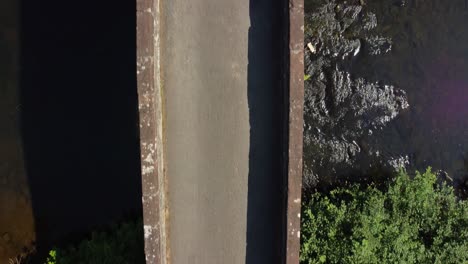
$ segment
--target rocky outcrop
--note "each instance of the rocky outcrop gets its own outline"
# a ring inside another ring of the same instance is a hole
[[[454,183],[455,187],[466,194],[466,184],[468,177],[468,85],[468,54],[466,48],[468,42],[468,6],[466,1],[411,0],[405,1],[329,0],[306,0],[305,55],[305,73],[308,78],[305,84],[304,182],[306,187],[313,187],[321,183],[346,180],[359,181],[376,174],[388,174],[401,167],[411,170],[424,170],[429,166]]]
[[[392,47],[391,39],[372,34],[372,30],[377,26],[377,19],[375,14],[365,11],[363,6],[359,0],[354,4],[348,2],[328,1],[306,16],[306,43],[308,43],[305,58],[307,80],[305,86],[304,163],[304,172],[305,186],[314,187],[319,181],[326,182],[332,181],[338,177],[357,171],[362,172],[371,167],[372,161],[379,156],[378,151],[367,145],[363,139],[371,137],[375,130],[381,130],[403,110],[409,107],[405,92],[394,85],[377,82],[372,82],[363,78],[355,77],[345,70],[345,66],[348,61],[361,53],[373,56],[389,52]],[[394,162],[388,161],[387,166],[399,166]]]

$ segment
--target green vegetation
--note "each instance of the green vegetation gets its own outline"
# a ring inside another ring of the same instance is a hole
[[[305,81],[309,80],[311,76],[307,74],[305,74],[304,77],[304,81]]]
[[[301,247],[301,263],[461,263],[468,263],[468,201],[457,199],[452,188],[444,183],[437,183],[436,176],[429,168],[424,174],[416,173],[414,178],[409,177],[407,173],[401,171],[384,192],[372,186],[364,187],[356,185],[348,188],[338,188],[327,194],[315,193],[303,207]]]
[[[145,264],[143,230],[143,226],[141,220],[134,223],[126,223],[119,225],[112,226],[108,232],[96,232],[88,239],[83,241],[76,246],[71,246],[65,249],[57,248],[49,252],[49,256],[45,264],[141,264]]]

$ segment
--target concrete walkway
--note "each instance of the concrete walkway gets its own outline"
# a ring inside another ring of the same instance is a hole
[[[163,32],[170,32],[162,41],[162,54],[163,84],[166,96],[167,140],[167,173],[169,193],[169,242],[171,263],[241,263],[245,260],[248,169],[249,161],[249,118],[247,94],[248,37],[249,23],[249,0],[205,0],[197,1],[175,0],[164,1],[163,14]]]
[[[275,38],[274,29],[279,19],[279,6],[268,1],[258,1],[255,7],[247,0],[172,0],[162,2],[161,55],[162,83],[165,99],[168,197],[169,217],[168,230],[170,263],[204,263],[279,263],[281,228],[281,174],[280,157],[281,123],[279,117],[281,113],[280,98],[280,47],[281,37]],[[260,16],[252,17],[252,10],[259,12]],[[254,20],[258,27],[251,27]]]

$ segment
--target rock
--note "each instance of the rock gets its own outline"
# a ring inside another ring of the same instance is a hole
[[[379,36],[370,36],[366,38],[367,44],[368,42],[367,48],[367,52],[372,55],[378,55],[387,53],[391,51],[392,46],[392,42],[390,39]]]
[[[316,53],[316,48],[312,45],[313,44],[309,42],[307,45],[307,46],[311,52],[312,53]]]
[[[380,155],[379,148],[369,140],[362,140],[368,138],[372,138],[376,131],[383,130],[389,122],[396,118],[401,111],[409,107],[406,92],[392,85],[369,81],[363,78],[354,77],[348,72],[342,68],[345,61],[359,54],[362,46],[368,55],[380,55],[391,51],[392,39],[368,34],[371,30],[377,26],[377,19],[375,14],[363,12],[363,6],[344,3],[340,4],[332,0],[319,7],[313,12],[306,15],[306,41],[317,47],[313,53],[306,53],[305,62],[306,74],[312,76],[305,85],[304,126],[311,129],[304,129],[304,186],[312,188],[320,182],[331,182],[342,176],[352,174],[354,170],[361,172],[370,169],[374,163],[379,163]],[[387,157],[389,161],[386,166],[391,169],[406,161],[399,158]]]

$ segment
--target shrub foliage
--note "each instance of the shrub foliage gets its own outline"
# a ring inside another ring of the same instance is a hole
[[[455,263],[468,263],[468,201],[456,199],[453,188],[444,183],[438,184],[435,175],[429,168],[425,173],[418,173],[412,178],[402,170],[388,186],[387,191],[381,191],[372,186],[364,188],[356,185],[349,188],[342,188],[336,189],[327,194],[315,193],[303,207],[301,246],[301,263]]]
[[[134,223],[126,223],[114,226],[107,232],[94,232],[90,238],[81,242],[76,246],[71,246],[65,249],[57,248],[50,251],[46,264],[145,264],[144,247],[143,230],[142,221]]]

